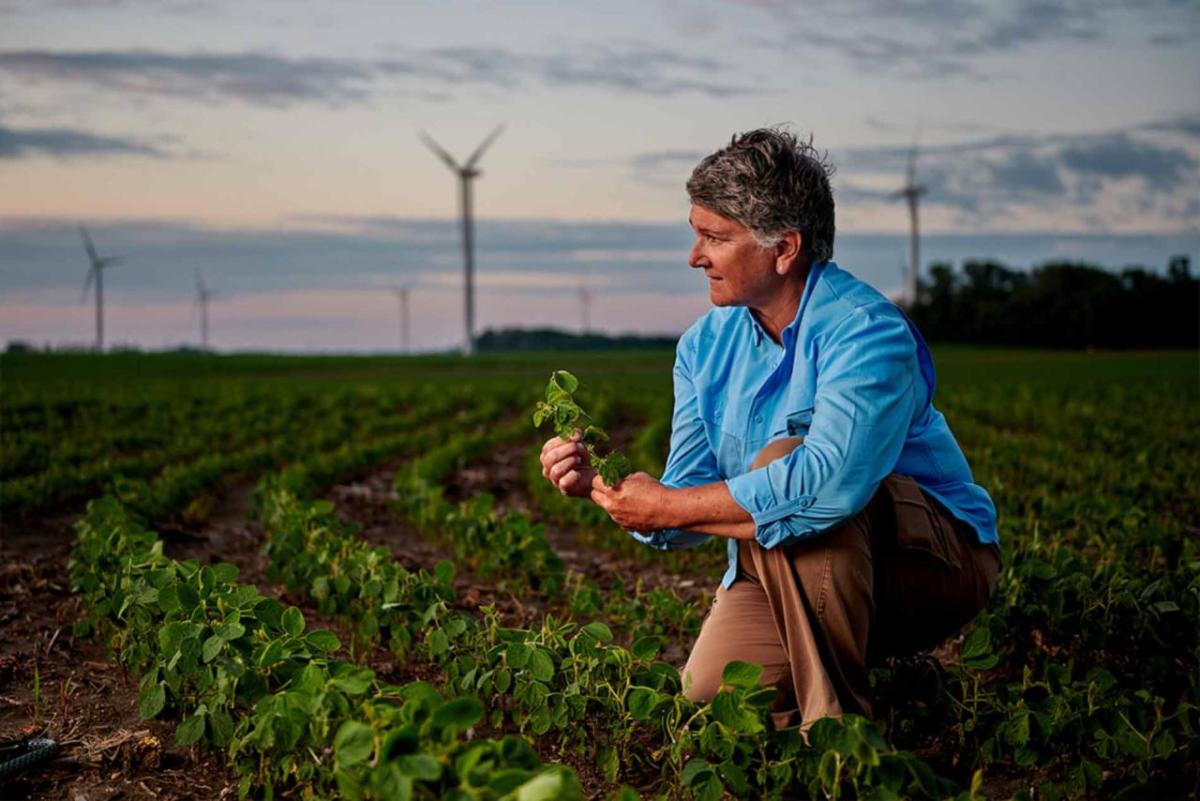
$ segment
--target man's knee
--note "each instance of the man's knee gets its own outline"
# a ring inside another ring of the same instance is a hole
[[[751,470],[758,469],[790,453],[804,441],[804,437],[784,437],[768,443],[756,456],[751,465]]]
[[[680,670],[680,674],[683,686],[683,694],[690,700],[696,703],[707,703],[711,701],[720,689],[722,679],[723,665],[718,670],[711,665],[694,665],[690,662]]]

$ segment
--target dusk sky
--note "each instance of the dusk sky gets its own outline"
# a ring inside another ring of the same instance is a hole
[[[907,211],[889,195],[902,184],[908,150],[919,142],[918,180],[929,188],[922,209],[922,262],[990,256],[1022,269],[1057,258],[1159,269],[1178,252],[1200,258],[1200,4],[1193,2],[978,2],[858,0],[839,3],[737,2],[439,3],[0,0],[0,340],[88,344],[94,327],[93,306],[80,300],[87,262],[75,226],[87,222],[102,254],[127,257],[105,274],[107,340],[158,349],[199,340],[193,289],[198,272],[217,294],[211,306],[212,343],[220,350],[386,351],[398,347],[395,284],[413,283],[413,340],[418,349],[451,348],[461,339],[461,268],[454,178],[418,139],[423,129],[461,160],[500,122],[508,126],[484,156],[477,188],[478,326],[580,325],[579,288],[590,286],[595,329],[678,333],[708,307],[704,278],[684,264],[690,240],[684,182],[694,164],[738,131],[781,123],[814,140],[836,166],[837,262],[886,292],[897,288],[906,251]]]

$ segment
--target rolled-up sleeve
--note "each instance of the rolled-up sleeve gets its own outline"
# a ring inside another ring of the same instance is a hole
[[[855,310],[820,342],[813,418],[803,443],[792,452],[762,468],[726,480],[733,499],[751,515],[756,527],[756,540],[767,549],[827,530],[864,508],[883,479],[896,465],[916,407],[916,383],[920,375],[915,341],[903,317],[860,308]]]
[[[685,335],[678,344],[673,372],[674,402],[669,454],[661,481],[666,486],[674,488],[697,486],[721,480],[716,460],[709,443],[699,411],[697,390],[692,379],[692,366],[695,355],[694,341]],[[664,529],[648,533],[633,531],[628,532],[638,541],[661,550],[695,547],[707,541],[710,535],[676,529]]]

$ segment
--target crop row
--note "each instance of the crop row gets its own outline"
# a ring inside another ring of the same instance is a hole
[[[543,767],[528,743],[520,737],[480,738],[473,731],[485,712],[477,698],[445,698],[428,684],[386,685],[369,670],[331,657],[342,645],[330,631],[308,629],[301,613],[236,582],[237,568],[224,564],[201,566],[193,561],[177,562],[163,556],[161,542],[120,499],[110,495],[92,502],[78,526],[79,539],[70,562],[72,586],[83,598],[87,614],[77,625],[78,634],[98,633],[126,667],[140,675],[140,713],[147,719],[168,712],[180,718],[175,737],[180,746],[200,742],[226,749],[241,780],[240,793],[272,798],[283,787],[321,797],[369,798],[546,799],[579,797],[578,782],[569,770]],[[380,443],[371,443],[352,456],[344,450],[310,465],[300,486],[310,486],[323,471],[350,469],[381,456]],[[275,476],[275,493],[297,485],[299,470]],[[407,447],[423,445],[431,431],[410,433]],[[437,578],[418,576],[409,585],[431,582],[437,593]],[[475,412],[477,418],[496,413],[499,404]]]
[[[150,479],[166,468],[176,473],[192,471],[192,465],[239,458],[253,465],[277,452],[286,459],[289,448],[301,443],[319,449],[350,436],[384,436],[391,432],[396,421],[395,411],[351,418],[334,414],[348,400],[343,392],[332,396],[304,402],[294,397],[279,410],[248,400],[246,408],[218,408],[196,414],[200,422],[193,427],[172,419],[150,417],[138,429],[143,432],[152,431],[163,440],[160,447],[129,456],[103,458],[81,464],[55,458],[45,469],[0,484],[0,509],[7,514],[27,514],[50,505],[84,499],[109,490],[115,481]],[[420,414],[425,407],[441,405],[441,397],[408,391],[396,398],[397,403]],[[89,441],[89,432],[78,432],[68,437],[38,443],[37,452],[50,453],[65,444]],[[164,400],[162,406],[177,415],[179,407],[191,408],[190,404]]]

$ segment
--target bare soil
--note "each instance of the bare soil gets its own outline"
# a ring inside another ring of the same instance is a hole
[[[0,780],[0,798],[83,801],[216,799],[236,797],[236,783],[219,755],[204,748],[175,748],[173,722],[139,720],[137,680],[107,658],[101,642],[76,639],[71,627],[80,615],[78,602],[69,589],[67,562],[74,539],[72,525],[76,516],[63,516],[5,526],[0,558],[0,742],[8,743],[32,736],[53,738],[62,746],[54,760]]]

